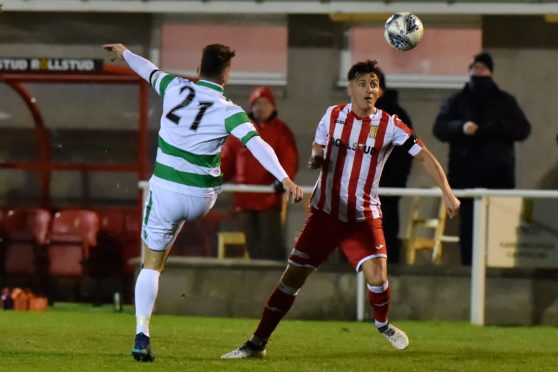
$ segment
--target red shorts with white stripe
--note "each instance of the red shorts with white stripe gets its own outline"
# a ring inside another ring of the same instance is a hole
[[[324,212],[312,208],[306,220],[301,232],[289,257],[289,264],[311,268],[317,268],[331,253],[336,247],[340,248],[356,270],[359,271],[363,262],[369,259],[379,257],[387,258],[387,252],[381,219],[371,219],[360,222],[344,222]]]

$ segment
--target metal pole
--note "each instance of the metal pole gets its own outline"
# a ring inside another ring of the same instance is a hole
[[[365,292],[365,282],[364,275],[362,271],[357,273],[356,287],[357,305],[357,311],[356,313],[357,321],[364,321],[365,303],[366,303],[365,298],[366,293]]]
[[[485,321],[485,303],[486,281],[486,234],[487,218],[486,214],[487,208],[487,196],[476,196],[474,200],[473,227],[473,250],[471,278],[471,324],[480,325],[484,325]]]

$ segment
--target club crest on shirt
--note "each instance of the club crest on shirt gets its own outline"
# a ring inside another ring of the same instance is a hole
[[[377,126],[371,126],[370,129],[368,137],[371,138],[375,138],[379,127]]]

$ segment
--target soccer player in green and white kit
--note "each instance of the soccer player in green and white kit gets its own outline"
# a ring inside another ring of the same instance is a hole
[[[232,134],[240,140],[263,166],[281,182],[294,202],[302,201],[302,189],[291,180],[280,164],[272,148],[261,139],[245,112],[225,97],[223,88],[228,81],[231,61],[235,54],[229,47],[219,44],[211,44],[204,48],[200,66],[197,70],[200,80],[195,83],[187,79],[171,75],[161,71],[148,60],[131,52],[123,44],[105,44],[104,48],[115,53],[118,58],[124,59],[137,74],[149,83],[163,99],[163,111],[160,124],[156,162],[153,175],[149,182],[150,190],[142,231],[142,238],[146,245],[143,267],[137,279],[135,288],[136,334],[132,356],[139,361],[152,361],[154,357],[150,349],[149,323],[158,291],[159,278],[175,237],[183,221],[189,221],[203,217],[214,204],[223,182],[220,167],[220,152],[227,136]]]

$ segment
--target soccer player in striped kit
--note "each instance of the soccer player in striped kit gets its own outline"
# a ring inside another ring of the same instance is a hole
[[[379,72],[376,61],[367,60],[353,65],[348,73],[350,103],[328,107],[317,128],[308,167],[321,169],[311,200],[311,209],[288,260],[288,265],[277,287],[268,299],[258,326],[253,335],[243,346],[222,356],[226,359],[264,357],[266,350],[266,344],[275,328],[291,307],[306,279],[328,256],[338,245],[357,271],[363,270],[367,284],[369,302],[373,311],[375,327],[396,349],[406,349],[409,341],[405,333],[390,323],[387,316],[390,300],[390,288],[387,276],[387,251],[383,233],[378,188],[383,166],[394,146],[403,146],[412,157],[416,158],[442,191],[442,199],[450,218],[457,215],[460,203],[451,190],[442,167],[424,145],[398,117],[382,111],[374,106],[379,94]]]
[[[135,294],[136,320],[136,335],[132,355],[137,361],[153,361],[154,357],[151,351],[149,327],[150,319],[158,292],[159,278],[173,242],[184,221],[189,221],[201,218],[212,208],[221,189],[223,178],[220,168],[220,154],[226,138],[231,134],[239,139],[269,173],[282,183],[289,196],[297,202],[302,200],[302,189],[291,180],[279,162],[271,146],[261,139],[246,113],[224,96],[224,86],[228,81],[234,51],[227,46],[219,44],[211,44],[204,48],[198,73],[200,80],[195,82],[163,72],[146,59],[131,52],[123,44],[105,44],[104,48],[115,53],[118,58],[122,59],[163,98],[163,111],[159,133],[157,156],[153,175],[149,182],[150,190],[142,230],[142,238],[145,244],[143,265],[136,281]]]

